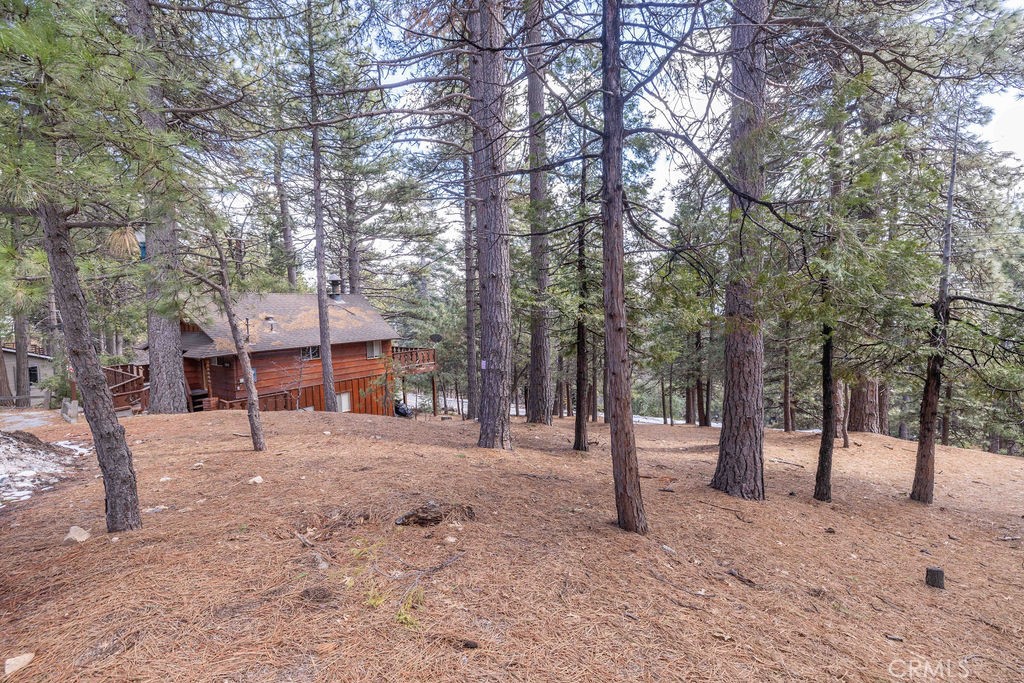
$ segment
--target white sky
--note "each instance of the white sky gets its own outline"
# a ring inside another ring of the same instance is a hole
[[[982,135],[992,143],[993,149],[1015,153],[1018,163],[1024,163],[1024,100],[1020,91],[988,95],[982,99],[983,103],[993,109],[993,117],[991,122],[982,129]]]

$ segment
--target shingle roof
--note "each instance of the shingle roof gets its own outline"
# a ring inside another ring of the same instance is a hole
[[[249,351],[257,352],[296,348],[320,345],[316,294],[287,293],[282,294],[244,295],[236,302],[234,308],[244,335],[248,318]],[[361,295],[343,294],[340,301],[328,300],[332,344],[354,343],[376,340],[392,340],[399,336],[374,307]],[[236,354],[227,319],[219,309],[210,304],[205,315],[192,320],[203,332],[182,333],[184,356],[190,358],[204,358]],[[274,319],[274,332],[267,320],[269,315]]]

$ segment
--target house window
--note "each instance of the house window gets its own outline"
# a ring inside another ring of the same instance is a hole
[[[31,365],[28,369],[29,380],[30,384],[35,384],[39,382],[39,367],[35,365]]]
[[[219,367],[231,367],[230,357],[214,357],[211,361],[211,365]]]
[[[338,395],[338,412],[352,412],[351,403],[351,392],[344,392],[339,394]]]
[[[305,361],[316,360],[321,358],[321,350],[319,346],[308,346],[310,347],[305,347],[300,350],[300,360]]]
[[[382,357],[382,344],[381,340],[367,341],[366,347],[367,351],[366,356],[369,359],[376,359]]]

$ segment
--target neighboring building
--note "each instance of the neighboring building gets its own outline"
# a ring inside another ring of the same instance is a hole
[[[233,305],[243,334],[247,336],[249,353],[263,410],[324,410],[324,398],[320,355],[317,301],[314,294],[287,293],[243,296]],[[336,293],[336,288],[329,302],[335,387],[340,411],[384,415],[394,414],[392,382],[397,375],[432,372],[435,368],[434,349],[410,349],[391,346],[398,334],[362,295]],[[244,408],[246,403],[245,391],[227,319],[212,303],[202,315],[181,323],[184,369],[193,411]],[[134,365],[106,369],[117,408],[145,409],[148,404],[148,361],[142,353]]]
[[[39,382],[53,376],[53,364],[51,356],[43,354],[41,348],[33,346],[28,355],[29,376],[31,403],[32,407],[47,407],[49,392],[39,387]],[[15,379],[16,359],[15,348],[4,345],[2,351],[4,364],[9,386],[14,393],[16,385]]]

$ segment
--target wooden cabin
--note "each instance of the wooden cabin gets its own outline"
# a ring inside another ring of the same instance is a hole
[[[324,410],[324,398],[320,352],[317,300],[315,294],[287,293],[242,296],[235,304],[235,313],[247,342],[262,410]],[[394,415],[394,379],[403,375],[432,372],[436,369],[434,349],[393,347],[397,333],[363,295],[339,293],[335,290],[329,301],[335,391],[338,397],[339,411],[381,415]],[[227,319],[212,303],[203,314],[181,322],[183,360],[191,411],[246,408],[245,390]],[[142,410],[148,405],[148,381],[143,382],[121,401],[115,391],[115,407]],[[148,362],[143,357],[133,368],[144,368],[142,380],[148,380]]]
[[[235,304],[235,311],[247,340],[261,406],[265,410],[325,409],[320,352],[317,302],[315,294],[288,293],[244,296]],[[429,372],[434,370],[434,349],[421,349],[422,354],[411,367],[403,358],[394,359],[392,341],[399,336],[375,308],[362,295],[333,293],[329,300],[334,378],[339,411],[391,416],[394,411],[392,383],[396,373]],[[182,323],[183,360],[193,410],[244,408],[247,399],[227,320],[218,310],[210,308],[204,318]]]

